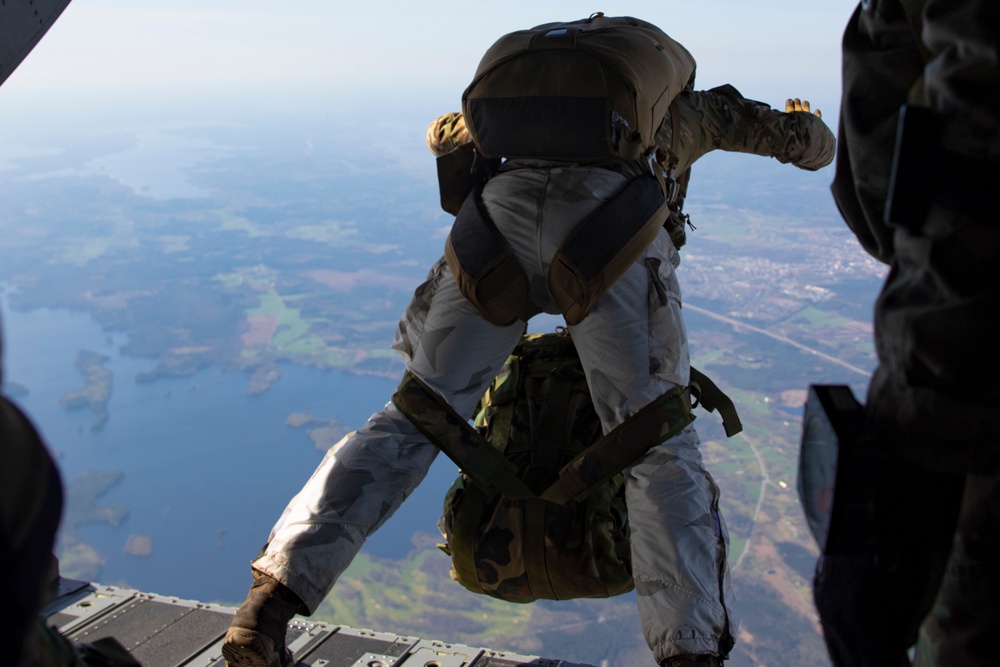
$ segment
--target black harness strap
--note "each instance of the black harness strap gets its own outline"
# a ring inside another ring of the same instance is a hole
[[[589,447],[560,470],[558,479],[541,494],[536,494],[517,477],[515,466],[453,410],[440,396],[414,375],[408,371],[392,399],[395,404],[419,430],[434,443],[480,487],[491,492],[495,490],[510,499],[538,498],[558,504],[582,497],[638,459],[650,448],[673,436],[693,421],[688,387],[676,387],[646,406]]]
[[[604,293],[645,251],[656,237],[669,215],[669,208],[657,177],[649,174],[634,178],[614,197],[578,226],[553,257],[548,276],[549,287],[568,324],[573,325],[581,321]]]
[[[459,211],[445,245],[445,258],[461,292],[488,321],[499,326],[508,326],[519,320],[525,322],[542,310],[530,301],[528,279],[522,267],[512,253],[506,241],[489,216],[482,201],[482,185],[467,196]]]
[[[693,422],[689,391],[687,387],[675,387],[628,418],[563,467],[558,480],[542,493],[541,498],[557,504],[563,504],[572,499],[580,499],[597,486],[606,481],[639,459],[650,449],[676,434]]]
[[[727,437],[732,437],[742,431],[742,425],[732,400],[708,377],[693,367],[690,370],[691,388],[697,403],[710,412],[717,410],[722,420]]]
[[[537,496],[517,477],[515,467],[496,449],[434,391],[408,370],[392,398],[395,404],[412,423],[482,488],[489,491],[497,490],[506,497],[512,499],[533,498]]]

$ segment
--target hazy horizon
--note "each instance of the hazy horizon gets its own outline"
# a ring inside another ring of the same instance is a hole
[[[836,119],[840,90],[840,37],[855,2],[800,3],[789,0],[770,0],[749,5],[735,0],[715,0],[705,3],[608,1],[599,6],[564,0],[542,3],[525,0],[474,6],[453,1],[434,3],[386,2],[341,4],[307,0],[276,10],[274,4],[233,0],[130,3],[125,0],[75,0],[0,90],[0,117],[11,113],[40,116],[52,111],[67,119],[82,111],[126,115],[132,107],[142,114],[165,108],[187,108],[191,115],[231,107],[268,113],[301,106],[351,108],[374,96],[405,107],[414,100],[447,109],[455,108],[484,51],[501,34],[540,23],[581,18],[599,9],[609,15],[632,15],[654,22],[691,50],[698,64],[697,87],[705,89],[730,82],[748,96],[781,107],[788,96],[808,99],[830,119]],[[0,142],[11,139],[0,132]]]

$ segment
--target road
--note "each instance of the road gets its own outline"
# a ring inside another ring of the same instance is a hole
[[[715,320],[729,324],[738,330],[741,329],[761,334],[792,346],[803,351],[817,356],[829,362],[843,367],[867,378],[871,376],[870,372],[840,359],[786,337],[732,318],[727,317],[685,302],[683,308],[706,316]]]
[[[808,353],[812,354],[867,378],[871,376],[870,372],[845,361],[776,333],[746,323],[735,319],[718,314],[700,307],[685,303],[684,308],[723,323],[729,324],[737,330],[745,330],[764,335]],[[770,482],[769,474],[764,460],[753,440],[745,435],[741,435],[752,450],[760,468],[761,480],[761,487],[757,503],[751,518],[752,522],[751,531],[740,554],[732,565],[732,572],[737,571],[749,551],[756,527],[757,520],[765,500],[767,486]]]

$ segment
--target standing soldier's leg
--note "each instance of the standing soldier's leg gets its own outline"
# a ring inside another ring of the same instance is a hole
[[[1000,623],[1000,610],[997,605],[997,597],[1000,586],[997,564],[1000,560],[1000,533],[996,530],[1000,522],[1000,474],[967,474],[953,549],[936,599],[920,630],[914,667],[944,667],[950,665],[976,666],[994,664],[996,660],[996,638]]]
[[[661,664],[678,655],[725,657],[733,646],[737,627],[726,559],[728,536],[718,508],[718,488],[702,464],[696,431],[690,427],[649,451],[643,459],[625,471],[634,575],[641,619],[646,640]],[[680,293],[672,262],[677,256],[664,231],[644,255],[602,298],[590,314],[571,329],[590,384],[596,408],[606,432],[673,387],[689,383],[689,364],[686,335],[680,311]]]

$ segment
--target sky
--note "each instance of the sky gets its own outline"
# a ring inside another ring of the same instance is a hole
[[[501,34],[546,22],[584,18],[598,9],[608,15],[632,15],[655,23],[688,48],[698,62],[697,88],[732,83],[746,96],[780,106],[788,96],[809,99],[833,119],[840,99],[840,36],[856,2],[847,0],[813,1],[789,0],[609,1],[585,4],[575,0],[508,0],[478,3],[450,0],[432,3],[399,0],[344,3],[338,0],[290,0],[285,3],[238,0],[73,0],[56,24],[0,90],[0,109],[32,114],[39,111],[169,104],[225,103],[276,109],[315,104],[358,104],[373,99],[403,108],[413,99],[439,101],[443,109],[456,108],[482,54]]]

